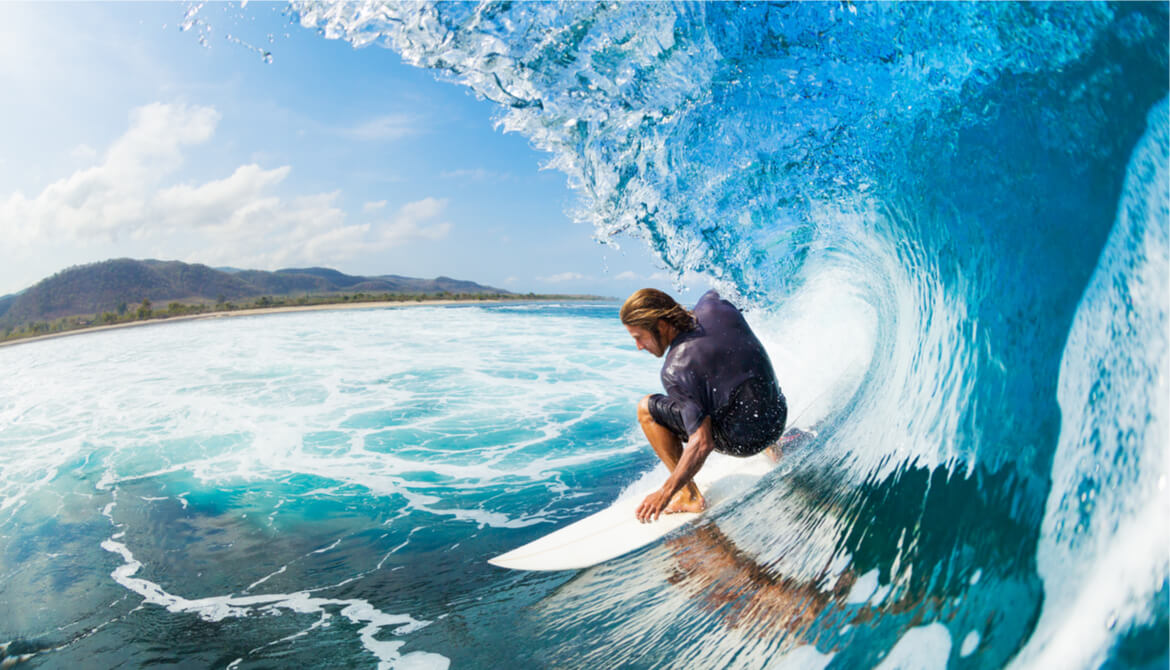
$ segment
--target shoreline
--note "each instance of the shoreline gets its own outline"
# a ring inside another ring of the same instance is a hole
[[[442,306],[473,304],[488,304],[572,301],[577,302],[593,302],[592,300],[552,299],[534,299],[530,300],[493,298],[491,299],[453,299],[384,301],[329,303],[313,305],[285,305],[281,306],[230,310],[152,319],[114,324],[100,325],[0,342],[0,348],[65,337],[126,328],[142,327],[197,320],[269,315],[287,313],[338,310],[367,309],[379,309],[395,307]]]

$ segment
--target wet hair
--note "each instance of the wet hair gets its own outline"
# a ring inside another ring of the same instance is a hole
[[[620,320],[624,325],[642,328],[660,336],[657,323],[660,319],[664,320],[681,333],[694,329],[696,325],[692,314],[676,302],[673,297],[662,291],[651,288],[644,288],[633,293],[625,302],[620,311]]]

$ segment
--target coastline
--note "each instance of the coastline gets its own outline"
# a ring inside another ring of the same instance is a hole
[[[65,337],[126,328],[142,327],[197,320],[267,315],[298,312],[361,309],[379,309],[395,307],[444,306],[468,304],[490,304],[528,302],[546,302],[549,300],[518,300],[494,298],[490,299],[453,299],[352,302],[330,303],[311,305],[294,305],[230,310],[152,319],[124,323],[101,325],[0,342],[0,348]]]

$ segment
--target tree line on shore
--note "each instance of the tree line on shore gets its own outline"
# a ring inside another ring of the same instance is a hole
[[[561,294],[459,293],[443,291],[434,293],[356,293],[329,295],[263,296],[250,300],[233,302],[220,295],[214,303],[207,301],[189,303],[170,301],[165,308],[157,307],[147,298],[135,306],[122,300],[114,311],[105,311],[99,314],[74,315],[51,320],[41,320],[7,326],[0,330],[0,342],[8,341],[98,327],[204,314],[273,308],[372,302],[477,301],[575,300],[606,299],[599,296],[565,295]]]

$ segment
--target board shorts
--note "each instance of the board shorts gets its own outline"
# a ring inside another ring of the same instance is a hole
[[[755,455],[778,441],[785,428],[787,416],[786,400],[775,384],[747,380],[733,392],[729,405],[712,414],[712,429],[716,451],[732,456],[745,457]],[[677,402],[667,395],[654,394],[649,397],[649,411],[655,422],[667,428],[685,443],[689,437]]]

